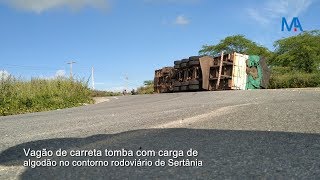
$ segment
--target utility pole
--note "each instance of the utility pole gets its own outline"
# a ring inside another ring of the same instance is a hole
[[[91,73],[92,83],[92,89],[95,90],[94,76],[94,68],[92,65],[92,72],[91,70],[92,75]]]
[[[72,65],[77,62],[73,61],[71,61],[66,64],[70,64],[70,79],[73,79],[73,70],[72,72],[73,66]]]
[[[125,78],[125,89],[128,93],[128,75],[126,73]]]

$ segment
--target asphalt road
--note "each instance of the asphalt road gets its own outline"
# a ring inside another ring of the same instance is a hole
[[[99,104],[54,111],[4,117],[0,117],[0,179],[244,179],[310,179],[320,179],[320,89],[311,89],[268,90],[240,91],[199,92],[116,97]],[[50,167],[23,167],[24,163],[28,162],[33,161],[43,161],[47,159],[58,162],[68,162],[99,161],[108,162],[108,165],[91,167],[60,166]],[[105,157],[105,149],[111,150],[131,150],[135,152],[156,152],[156,156],[138,157],[135,153],[134,157]],[[60,149],[67,151],[68,155],[59,157],[54,155],[40,159],[33,157],[26,157],[24,150],[49,150],[55,152]],[[101,150],[103,155],[91,157],[87,156],[73,157],[69,154],[72,150],[94,150]],[[119,162],[123,159],[129,162],[135,162],[139,160],[147,162],[151,161],[151,166],[118,167],[115,162]],[[184,154],[179,157],[174,157],[174,153],[164,157],[160,155],[159,150],[182,150]],[[196,150],[199,154],[188,157],[186,153],[190,149]],[[192,166],[188,166],[182,162],[187,159],[196,163]],[[159,159],[165,162],[164,166],[159,167],[154,164]],[[170,167],[170,161],[177,162],[178,166]],[[111,166],[111,160],[116,164]],[[201,160],[203,166],[198,166]]]

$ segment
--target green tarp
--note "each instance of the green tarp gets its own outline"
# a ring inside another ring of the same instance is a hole
[[[261,87],[261,83],[263,76],[262,72],[262,68],[260,64],[260,57],[256,55],[249,55],[249,59],[247,61],[247,66],[248,70],[247,75],[247,80],[246,89],[260,89]]]

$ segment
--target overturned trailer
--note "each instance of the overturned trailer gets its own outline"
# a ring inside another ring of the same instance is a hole
[[[214,57],[210,56],[192,56],[186,59],[174,61],[174,67],[165,67],[155,71],[154,86],[154,91],[158,93],[190,91],[197,91],[206,90],[210,91],[215,90],[237,90],[254,89],[267,88],[269,82],[270,74],[269,68],[267,66],[265,58],[254,55],[247,55],[236,53],[236,52],[225,54],[223,52],[219,55]]]

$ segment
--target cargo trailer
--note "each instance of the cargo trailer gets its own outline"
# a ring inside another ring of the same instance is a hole
[[[192,56],[188,58],[175,61],[173,67],[165,67],[155,71],[154,86],[154,91],[158,93],[176,92],[195,91],[231,90],[237,90],[254,89],[267,88],[270,76],[270,72],[265,58],[255,55],[247,55],[234,52],[224,54],[223,52],[216,56]]]

